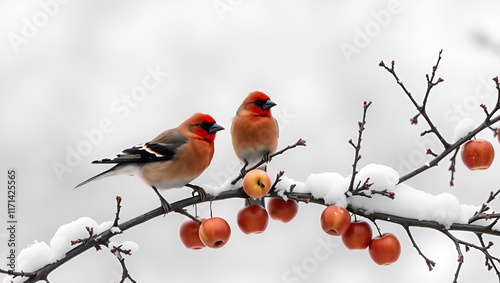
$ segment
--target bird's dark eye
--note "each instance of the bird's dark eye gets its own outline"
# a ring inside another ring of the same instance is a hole
[[[197,125],[199,126],[199,127],[207,131],[208,132],[213,125],[215,123],[201,123]]]
[[[257,106],[261,107],[269,100],[257,100],[252,103],[255,104]]]

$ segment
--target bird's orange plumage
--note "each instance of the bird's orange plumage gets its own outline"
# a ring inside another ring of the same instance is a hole
[[[151,141],[161,143],[165,137],[174,133],[188,139],[186,143],[182,145],[178,148],[174,158],[166,162],[153,162],[145,164],[141,170],[141,178],[148,184],[160,188],[181,187],[188,183],[200,175],[209,165],[212,159],[214,152],[214,141],[216,133],[209,133],[198,125],[204,123],[215,123],[214,119],[207,115],[197,113],[187,120],[174,130],[168,130]]]
[[[264,92],[256,91],[249,94],[238,109],[236,115],[233,119],[231,131],[233,148],[238,158],[244,163],[251,165],[260,161],[267,154],[271,154],[275,152],[277,148],[279,131],[277,123],[271,113],[271,108],[276,105]]]

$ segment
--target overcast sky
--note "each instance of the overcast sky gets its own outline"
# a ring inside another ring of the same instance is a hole
[[[283,169],[293,179],[303,181],[312,173],[332,171],[349,176],[354,152],[347,141],[357,136],[357,122],[361,117],[363,100],[372,101],[363,141],[361,166],[373,163],[388,165],[403,174],[429,160],[423,153],[429,147],[438,153],[443,149],[433,136],[420,137],[419,133],[427,129],[423,120],[416,126],[410,126],[409,119],[417,112],[391,76],[378,66],[378,62],[395,60],[398,74],[419,101],[426,89],[425,74],[430,72],[440,49],[444,50],[438,74],[445,81],[432,91],[428,107],[430,116],[446,138],[451,140],[458,121],[467,116],[478,124],[485,118],[479,103],[491,105],[497,100],[491,78],[500,73],[499,2],[439,1],[296,1],[226,0],[204,1],[68,1],[0,1],[0,77],[1,183],[6,184],[7,169],[14,168],[18,171],[17,217],[19,221],[17,239],[18,246],[25,247],[36,240],[48,242],[59,226],[84,216],[103,222],[114,219],[116,195],[123,197],[122,221],[127,220],[157,207],[159,202],[153,191],[137,178],[125,176],[109,178],[72,191],[75,185],[109,167],[89,164],[92,160],[109,157],[130,146],[150,140],[163,130],[175,127],[195,112],[210,113],[226,130],[217,134],[215,155],[211,165],[194,183],[218,185],[240,169],[232,149],[229,130],[235,110],[250,91],[259,90],[268,94],[277,105],[273,111],[280,125],[279,148],[304,138],[308,147],[296,149],[276,158],[269,166],[271,174]],[[451,282],[456,268],[456,251],[453,243],[435,231],[415,229],[414,235],[426,255],[438,263],[431,273],[401,227],[388,223],[379,224],[384,231],[396,233],[404,247],[400,260],[391,266],[379,267],[372,262],[367,251],[348,251],[337,237],[332,239],[320,230],[319,219],[323,206],[300,204],[299,216],[288,224],[271,221],[265,234],[247,236],[238,230],[235,217],[242,200],[228,200],[214,203],[214,214],[226,218],[232,227],[232,238],[223,249],[194,251],[185,249],[178,237],[178,227],[185,217],[176,214],[158,218],[117,236],[114,241],[135,241],[140,249],[126,261],[132,276],[140,282],[321,282]],[[410,185],[433,194],[454,193],[462,203],[480,205],[492,190],[498,189],[497,175],[500,165],[497,160],[486,172],[469,172],[458,159],[455,187],[449,187],[449,162],[446,158],[439,166],[408,181]],[[110,252],[90,250],[52,273],[50,282],[118,282],[122,271],[119,264]],[[483,256],[476,251],[466,253],[461,282],[496,280],[494,272],[485,271]],[[172,202],[190,195],[191,189],[163,191],[165,198]],[[0,254],[5,258],[7,233],[0,233]],[[477,137],[492,140],[495,148],[500,148],[490,132],[482,132]],[[6,211],[6,192],[0,198],[0,211]],[[201,216],[209,216],[208,205],[200,205]],[[327,257],[317,258],[318,250],[325,252]],[[474,235],[461,235],[464,239],[475,240]],[[303,274],[294,273],[294,266],[301,268]],[[6,223],[5,212],[0,217]]]

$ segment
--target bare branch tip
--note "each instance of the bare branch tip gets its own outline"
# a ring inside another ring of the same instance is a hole
[[[285,171],[279,171],[279,173],[277,173],[277,179],[278,179],[282,177],[284,175]]]

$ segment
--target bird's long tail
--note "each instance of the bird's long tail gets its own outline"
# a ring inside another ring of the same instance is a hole
[[[126,166],[119,164],[118,164],[103,172],[88,179],[77,185],[74,189],[75,189],[88,183],[94,181],[107,177],[126,173],[132,173]]]

